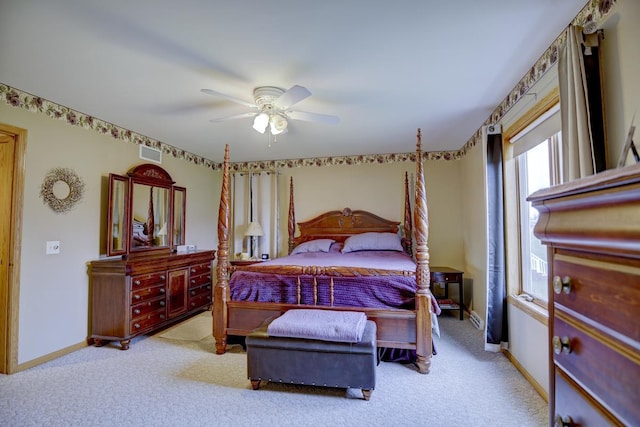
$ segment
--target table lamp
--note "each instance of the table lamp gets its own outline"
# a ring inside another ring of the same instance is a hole
[[[258,237],[265,235],[264,234],[262,227],[259,222],[255,221],[249,222],[249,224],[245,233],[245,237],[246,236],[250,237],[250,243],[251,241],[250,248],[251,248],[250,253],[251,258],[254,259],[257,255],[256,256],[257,250],[257,241]]]

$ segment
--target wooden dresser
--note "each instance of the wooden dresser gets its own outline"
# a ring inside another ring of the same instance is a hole
[[[550,387],[549,391],[550,425],[602,426],[607,425],[640,425],[640,164],[606,171],[591,177],[534,193],[528,198],[540,213],[534,232],[549,248],[549,307]]]
[[[212,262],[215,257],[215,251],[210,250],[185,253],[148,254],[131,257],[114,258],[92,261],[89,268],[91,292],[91,339],[97,347],[103,345],[108,341],[119,340],[122,349],[127,351],[131,340],[134,336],[154,331],[208,308],[212,301]]]

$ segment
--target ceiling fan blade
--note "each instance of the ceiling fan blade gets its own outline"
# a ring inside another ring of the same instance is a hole
[[[273,105],[277,108],[281,110],[285,110],[297,103],[310,96],[311,96],[311,92],[304,87],[298,85],[294,85],[274,101]]]
[[[252,108],[256,108],[257,106],[253,103],[225,94],[209,89],[201,89],[201,92],[211,95],[221,97],[236,103],[247,106]]]
[[[304,121],[315,122],[334,125],[339,123],[340,119],[336,116],[305,112],[301,111],[287,111],[286,116],[294,120],[299,120]]]
[[[249,113],[245,113],[229,116],[217,118],[215,118],[208,121],[213,122],[215,123],[231,120],[239,119],[256,116],[259,112],[247,112]]]

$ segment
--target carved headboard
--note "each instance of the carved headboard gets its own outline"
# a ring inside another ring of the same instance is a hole
[[[324,213],[308,221],[298,223],[300,231],[300,235],[294,238],[294,244],[297,245],[304,242],[316,239],[327,238],[333,239],[338,242],[343,242],[350,236],[357,234],[368,232],[383,232],[398,233],[399,221],[389,221],[367,211],[361,210],[352,210],[349,208],[345,208],[341,211],[336,210]]]

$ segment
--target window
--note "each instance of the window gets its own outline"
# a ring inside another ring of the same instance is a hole
[[[549,266],[547,262],[547,249],[533,233],[540,214],[526,200],[529,195],[536,191],[559,183],[561,159],[561,126],[558,90],[553,91],[531,106],[528,111],[523,112],[504,133],[503,144],[503,157],[505,217],[505,252],[507,264],[507,285],[509,294],[520,301],[528,300],[543,308],[547,307]],[[530,312],[535,316],[536,310]],[[526,306],[520,306],[526,311]]]
[[[551,137],[540,142],[517,156],[517,171],[518,187],[517,192],[519,219],[521,292],[543,302],[547,301],[548,272],[547,249],[533,233],[538,217],[538,211],[525,199],[531,194],[540,189],[548,187],[557,183],[557,167],[561,144],[561,133],[559,132]]]

